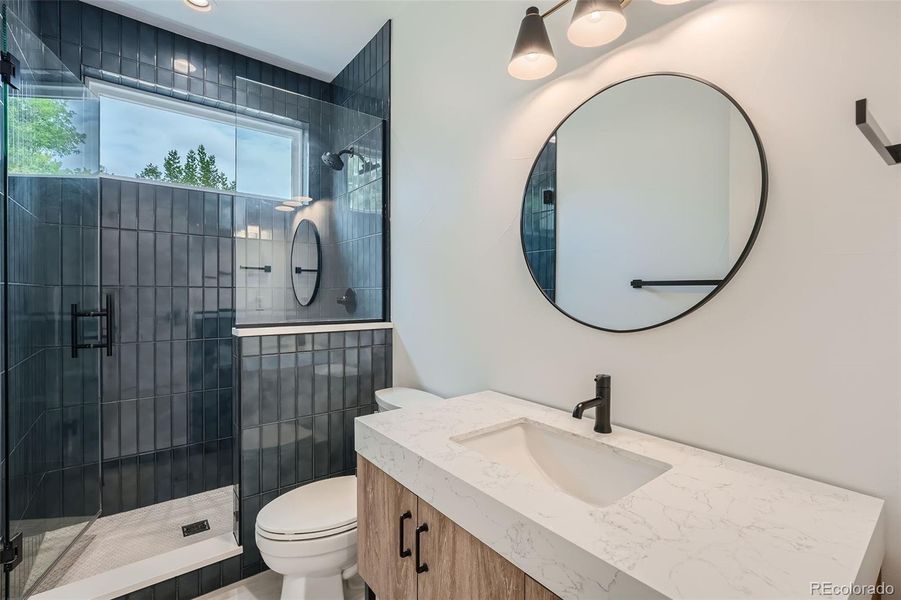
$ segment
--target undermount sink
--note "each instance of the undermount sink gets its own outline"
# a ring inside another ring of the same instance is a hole
[[[631,493],[671,468],[671,465],[612,447],[600,441],[588,439],[525,419],[520,419],[487,431],[477,431],[450,438],[456,443],[482,454],[491,460],[512,468],[539,481],[551,484],[562,492],[595,506],[606,506]]]

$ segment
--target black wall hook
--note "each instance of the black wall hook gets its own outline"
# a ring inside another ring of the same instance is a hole
[[[877,152],[888,165],[895,165],[901,163],[901,144],[889,144],[886,135],[879,126],[868,109],[867,99],[861,99],[856,101],[855,110],[855,116],[856,124],[870,143],[873,145]]]

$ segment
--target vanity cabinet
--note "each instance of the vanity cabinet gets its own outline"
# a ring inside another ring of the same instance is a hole
[[[497,553],[365,459],[358,455],[358,566],[360,575],[380,600],[445,600],[449,598],[492,600],[554,600],[558,598]]]

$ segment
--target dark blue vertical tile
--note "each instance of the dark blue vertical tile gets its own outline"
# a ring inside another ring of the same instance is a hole
[[[240,376],[241,382],[240,404],[241,424],[243,428],[260,424],[260,379],[261,359],[257,357],[247,357],[242,359],[240,364],[241,372]]]
[[[172,412],[171,441],[173,446],[182,446],[188,443],[188,415],[187,398],[185,394],[177,394],[172,397]]]
[[[295,420],[292,420],[279,423],[279,481],[278,485],[282,488],[293,485],[297,482],[297,441],[296,437],[297,429]]]
[[[125,511],[132,510],[138,507],[138,460],[137,456],[131,456],[120,459],[120,475],[121,497],[120,510]]]
[[[180,498],[188,495],[188,459],[187,446],[181,446],[172,449],[172,494],[173,498]]]
[[[278,379],[279,401],[279,420],[286,420],[296,418],[297,403],[296,398],[296,382],[297,378],[296,367],[296,354],[293,352],[279,355],[279,374]]]
[[[278,392],[279,359],[278,355],[262,356],[261,369],[260,415],[260,423],[271,423],[278,420],[279,397]]]
[[[119,244],[119,260],[120,264],[119,273],[119,284],[132,286],[138,284],[138,243],[137,234],[133,231],[121,231],[119,235],[120,239]]]
[[[171,282],[173,286],[187,286],[189,279],[188,275],[189,269],[189,260],[188,237],[184,235],[173,235],[171,241],[171,256],[172,260],[171,267]]]
[[[261,483],[263,492],[275,490],[278,488],[279,467],[278,463],[279,453],[279,427],[277,423],[261,426]]]
[[[102,488],[102,496],[103,516],[117,513],[121,511],[121,498],[119,468],[119,460],[112,460],[102,462],[103,485]]]
[[[134,400],[128,400],[120,403],[120,408],[119,412],[120,420],[120,455],[125,456],[137,453],[138,443],[137,420],[137,402]]]
[[[219,270],[218,264],[219,250],[219,241],[216,237],[206,236],[203,239],[203,286],[215,286],[218,284]]]
[[[158,186],[155,190],[156,209],[155,214],[155,228],[157,231],[168,232],[172,230],[173,189],[165,186]]]
[[[317,351],[313,353],[313,412],[317,414],[327,412],[329,408],[329,364],[328,366],[329,354],[327,351]]]
[[[218,386],[218,365],[219,367],[218,353],[219,345],[218,340],[212,339],[208,339],[203,341],[203,389],[207,390],[216,389]]]
[[[241,473],[240,492],[242,497],[248,497],[259,493],[261,489],[260,452],[260,427],[245,427],[241,432]],[[247,515],[242,516],[246,521]]]
[[[184,189],[174,189],[172,201],[172,231],[176,233],[187,233],[189,221],[189,204],[188,191]]]
[[[172,236],[168,234],[156,234],[155,239],[155,255],[154,259],[155,267],[155,284],[158,286],[167,286],[172,285],[172,267],[173,263],[172,250]]]
[[[138,451],[141,453],[152,452],[155,448],[155,404],[153,398],[142,398],[137,401],[138,411]]]
[[[188,351],[188,389],[191,391],[198,391],[203,389],[203,379],[204,343],[202,340],[193,340],[187,343]]]
[[[172,457],[171,450],[167,449],[155,453],[155,472],[156,478],[155,482],[156,502],[164,502],[172,499]]]
[[[233,409],[233,393],[231,388],[218,390],[218,422],[219,438],[232,437],[234,428],[233,425],[234,418]]]
[[[345,444],[344,415],[342,411],[334,411],[329,414],[329,473],[333,475],[341,472],[344,468],[344,450]]]
[[[198,191],[190,191],[188,194],[187,205],[188,209],[187,220],[188,227],[187,228],[188,233],[199,235],[203,233],[203,226],[204,208],[203,193]]]
[[[172,323],[173,317],[172,294],[172,289],[167,287],[157,287],[155,290],[155,311],[154,326],[155,330],[154,337],[157,341],[164,341],[169,340],[172,336]]]
[[[137,229],[138,221],[138,188],[136,183],[130,182],[121,182],[120,191],[120,227],[123,229]]]
[[[326,477],[329,473],[329,416],[325,414],[314,416],[312,420],[313,450],[313,474],[315,478]]]
[[[215,440],[219,438],[219,422],[218,393],[214,390],[203,392],[203,441]]]
[[[102,421],[103,425],[102,436],[102,448],[104,460],[119,457],[119,404],[115,402],[111,402],[102,404]]]
[[[188,440],[189,444],[196,444],[203,442],[204,428],[204,415],[203,392],[193,392],[188,395]]]
[[[171,343],[171,358],[172,362],[171,373],[171,389],[172,393],[183,393],[188,390],[187,375],[188,377],[187,358],[187,343],[183,341],[176,341]]]
[[[203,443],[188,445],[188,490],[189,494],[195,494],[204,491],[203,463]]]
[[[155,189],[153,185],[141,183],[138,187],[138,228],[144,230],[153,230],[155,227]]]
[[[218,466],[219,462],[218,449],[218,442],[214,440],[203,443],[203,487],[204,491],[209,491],[219,487],[219,479]]]
[[[188,284],[191,286],[203,286],[204,282],[204,264],[203,237],[193,235],[188,237]]]
[[[329,353],[329,411],[341,410],[344,405],[344,350],[331,350]]]
[[[155,449],[160,450],[170,448],[172,444],[172,399],[169,395],[155,398]]]
[[[313,352],[301,352],[297,354],[297,389],[296,393],[297,401],[297,416],[308,416],[313,413],[314,377]]]
[[[154,504],[156,499],[155,482],[156,477],[155,470],[155,453],[139,454],[139,485],[139,494],[138,503],[140,507],[145,507]]]
[[[155,363],[154,348],[154,344],[150,342],[138,344],[138,396],[142,398],[153,396],[155,384],[153,367]]]

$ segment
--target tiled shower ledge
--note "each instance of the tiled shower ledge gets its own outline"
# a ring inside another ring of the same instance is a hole
[[[393,329],[393,322],[379,322],[342,323],[330,324],[313,324],[278,326],[232,328],[232,335],[238,337],[316,333],[352,331]]]

